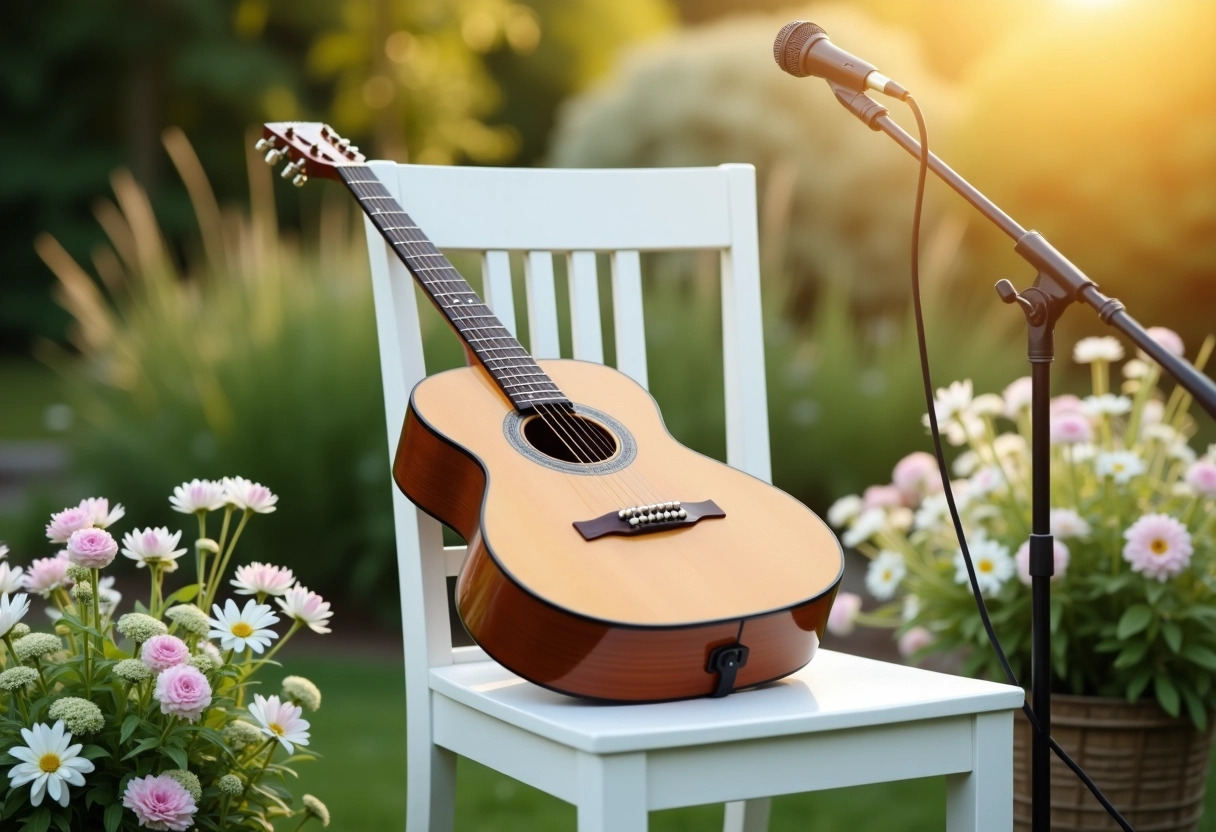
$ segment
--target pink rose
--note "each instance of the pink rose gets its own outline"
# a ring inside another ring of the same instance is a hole
[[[52,515],[50,523],[46,526],[46,533],[49,540],[55,543],[66,543],[73,532],[93,526],[93,517],[90,509],[82,506],[68,507]]]
[[[862,600],[860,596],[854,593],[842,591],[838,595],[829,613],[827,624],[827,628],[830,633],[840,636],[847,636],[854,631],[856,624],[856,617],[860,611]]]
[[[903,505],[903,496],[898,488],[893,485],[873,485],[866,488],[863,494],[863,508],[888,507],[899,507]]]
[[[182,664],[188,660],[190,655],[189,649],[185,642],[175,636],[169,635],[157,635],[145,642],[140,653],[141,660],[152,670],[158,672],[166,670],[171,667]]]
[[[1085,443],[1091,442],[1093,438],[1093,431],[1087,417],[1080,413],[1069,411],[1052,415],[1050,422],[1050,442],[1055,445]]]
[[[112,562],[118,551],[118,544],[109,532],[99,528],[84,528],[73,532],[68,539],[67,548],[69,559],[73,564],[92,569],[104,568]]]
[[[122,798],[123,806],[133,811],[141,827],[153,830],[171,830],[175,832],[183,832],[191,827],[197,807],[192,795],[179,783],[167,774],[156,776],[149,775],[130,780]]]
[[[897,644],[900,653],[905,659],[911,657],[934,642],[934,637],[930,631],[924,627],[917,626],[910,629],[899,637]]]
[[[903,495],[905,503],[909,505],[916,505],[928,494],[943,491],[940,473],[936,458],[930,454],[920,450],[909,454],[899,461],[894,468],[892,476],[893,484]]]
[[[199,670],[188,664],[177,664],[161,672],[157,678],[154,693],[155,699],[160,703],[161,713],[175,715],[191,722],[195,721],[212,702],[211,688],[206,678]]]
[[[1186,482],[1200,495],[1206,497],[1216,496],[1216,465],[1206,460],[1200,460],[1191,465],[1186,474]]]

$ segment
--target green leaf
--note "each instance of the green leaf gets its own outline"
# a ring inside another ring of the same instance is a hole
[[[1121,651],[1114,661],[1113,666],[1118,669],[1127,669],[1133,667],[1142,661],[1148,649],[1148,643],[1143,641],[1138,641],[1130,644]]]
[[[22,828],[22,832],[46,832],[49,828],[51,820],[51,815],[49,809],[43,807],[40,808],[26,820]]]
[[[1207,723],[1207,713],[1202,701],[1196,693],[1187,684],[1179,684],[1179,688],[1184,702],[1191,720],[1199,731],[1205,731]]]
[[[1181,629],[1175,622],[1164,618],[1161,623],[1161,633],[1165,641],[1172,652],[1176,654],[1180,652],[1182,644],[1183,637]]]
[[[162,749],[164,753],[172,759],[179,769],[188,769],[188,758],[183,748],[171,746],[166,746]]]
[[[1196,644],[1187,645],[1181,652],[1181,656],[1208,670],[1216,670],[1216,652],[1206,647]]]
[[[1116,630],[1116,638],[1125,639],[1146,629],[1153,618],[1152,608],[1145,604],[1134,604],[1125,611],[1119,620]]]
[[[198,595],[199,590],[198,583],[185,586],[176,591],[167,597],[162,605],[162,609],[167,609],[171,606],[178,603],[187,603],[191,601]]]
[[[1129,702],[1133,702],[1139,700],[1149,683],[1153,678],[1153,671],[1151,667],[1143,667],[1132,676],[1131,680],[1127,683],[1126,695]]]
[[[91,744],[85,746],[79,754],[83,758],[91,760],[103,757],[109,756],[110,752],[106,749],[98,745]]]
[[[1145,593],[1146,601],[1153,606],[1157,606],[1161,601],[1165,594],[1167,587],[1166,583],[1150,581],[1146,583]]]
[[[1169,677],[1162,672],[1158,672],[1154,678],[1155,693],[1159,703],[1170,716],[1177,717],[1180,713],[1180,695],[1176,687]]]
[[[139,754],[149,749],[156,747],[160,742],[159,737],[151,737],[141,741],[130,751],[125,754],[121,759],[126,760]]]
[[[52,819],[55,826],[62,832],[73,832],[70,820],[66,817],[57,815]]]
[[[125,744],[140,722],[140,718],[138,714],[132,714],[127,715],[123,722],[120,731],[120,744]]]
[[[106,809],[103,817],[103,821],[105,832],[116,832],[121,824],[122,818],[123,807],[121,803],[116,802],[110,804]]]

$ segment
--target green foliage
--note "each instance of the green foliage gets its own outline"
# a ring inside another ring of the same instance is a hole
[[[387,453],[377,347],[362,233],[355,230],[343,203],[330,206],[303,244],[276,232],[269,176],[260,164],[253,167],[257,209],[252,216],[217,209],[180,133],[167,138],[196,194],[202,241],[191,247],[197,254],[180,273],[168,255],[140,188],[122,175],[114,180],[119,206],[109,226],[116,252],[97,262],[110,263],[105,293],[48,237],[38,247],[60,280],[59,296],[75,318],[72,337],[83,357],[50,357],[64,375],[76,422],[67,436],[77,473],[91,490],[108,495],[151,524],[181,528],[181,517],[171,511],[163,484],[235,474],[280,486],[283,523],[251,529],[251,544],[294,569],[306,586],[363,593],[374,587],[395,588]]]
[[[788,276],[791,312],[803,318],[825,284],[846,286],[853,306],[869,311],[905,308],[910,214],[916,170],[904,154],[883,137],[870,134],[845,113],[829,91],[778,71],[771,57],[772,38],[785,16],[739,18],[682,33],[631,54],[610,82],[570,101],[561,112],[550,159],[558,166],[637,167],[751,162],[756,166],[762,250],[766,252],[766,273]],[[815,19],[829,29],[849,30],[850,48],[858,54],[884,54],[905,85],[916,89],[936,130],[949,124],[954,97],[948,87],[924,67],[912,40],[845,6],[815,7]],[[926,224],[932,226],[941,212],[931,195]]]

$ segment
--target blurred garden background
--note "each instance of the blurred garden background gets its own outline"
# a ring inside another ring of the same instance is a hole
[[[1216,4],[1206,0],[870,0],[808,5],[771,0],[190,0],[70,0],[9,10],[0,45],[0,535],[18,564],[51,553],[42,529],[50,512],[97,494],[126,505],[130,523],[181,527],[166,499],[173,485],[195,477],[248,476],[280,494],[279,512],[251,527],[243,552],[294,568],[301,581],[335,603],[334,635],[297,644],[293,669],[321,683],[327,706],[314,717],[314,748],[326,756],[305,774],[307,789],[329,801],[338,830],[402,827],[404,716],[385,428],[362,225],[339,187],[285,188],[248,148],[263,120],[325,120],[373,157],[432,164],[622,167],[752,162],[757,170],[775,483],[822,512],[834,498],[886,480],[896,459],[927,444],[908,293],[908,249],[915,166],[904,152],[847,116],[820,80],[789,78],[772,63],[772,39],[783,23],[805,17],[913,91],[927,113],[934,150],[1027,227],[1037,228],[1146,324],[1172,327],[1193,350],[1216,322]],[[936,381],[973,378],[977,392],[997,392],[1024,371],[1021,317],[998,303],[991,284],[1005,276],[1021,286],[1033,279],[1006,241],[942,186],[930,182],[922,264]],[[648,264],[665,275],[647,294],[651,384],[671,431],[688,445],[721,456],[720,365],[693,357],[717,355],[716,262],[696,257],[661,257]],[[941,828],[944,784],[929,781],[778,801],[773,829],[892,828],[867,810],[878,799],[908,805],[906,829]],[[464,770],[458,829],[571,828],[571,809],[471,766]],[[660,813],[653,829],[712,829],[720,808]],[[432,316],[424,324],[444,367],[461,359],[454,341]],[[1093,316],[1081,310],[1066,319],[1059,343],[1101,330]],[[1060,361],[1057,385],[1083,387]],[[477,286],[477,264],[457,261]]]

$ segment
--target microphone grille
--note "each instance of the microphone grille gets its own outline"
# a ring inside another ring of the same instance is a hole
[[[800,59],[802,48],[814,35],[826,34],[822,28],[810,22],[796,20],[786,24],[778,33],[773,46],[774,59],[782,70],[796,77],[804,77],[810,74],[802,69]]]

